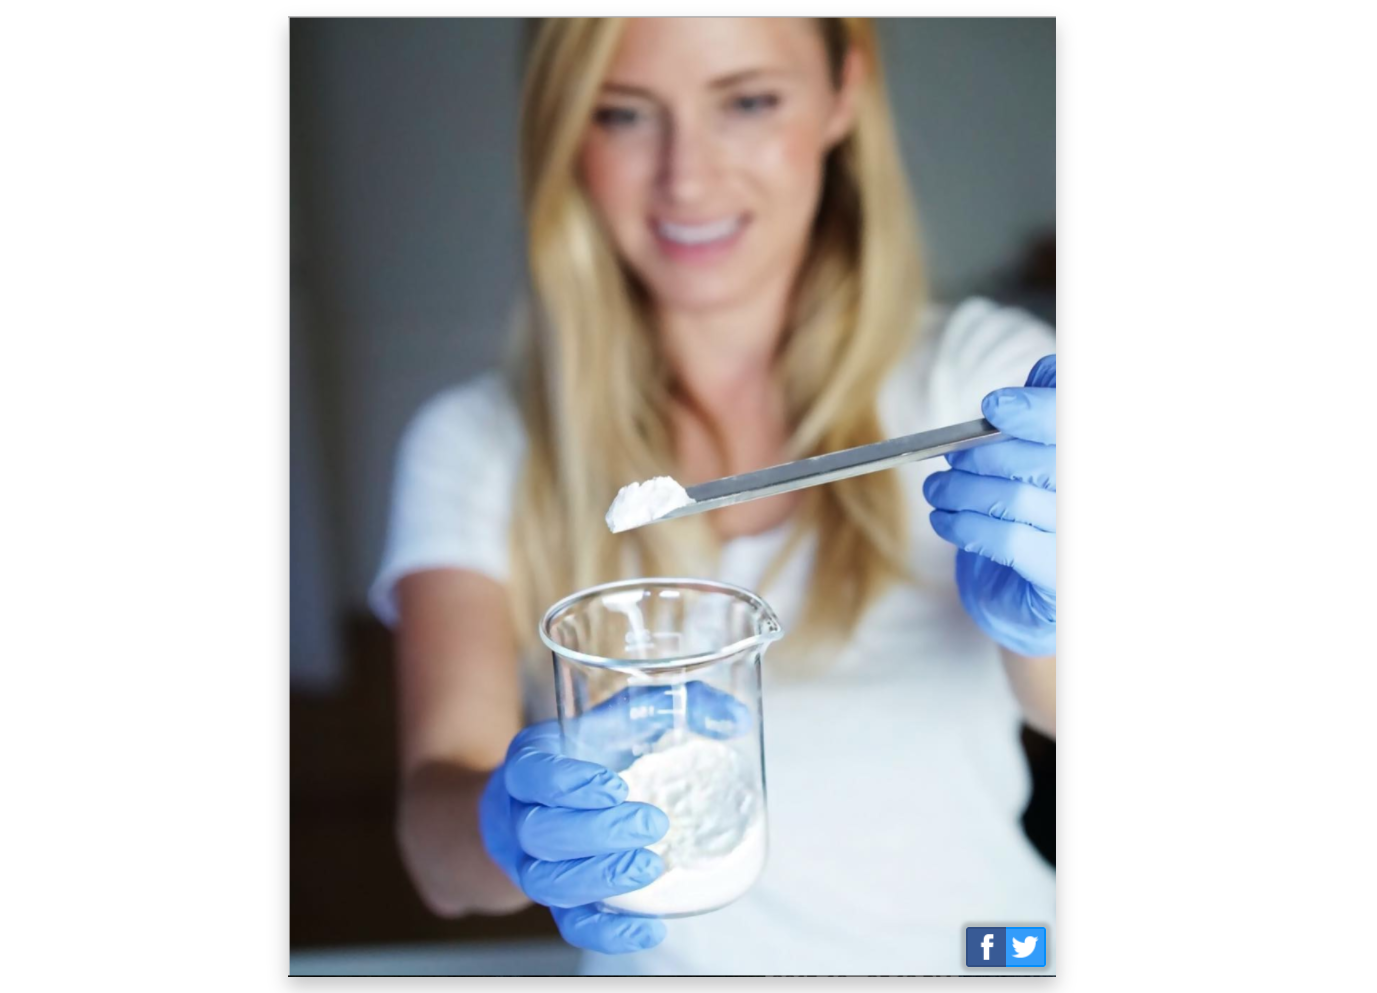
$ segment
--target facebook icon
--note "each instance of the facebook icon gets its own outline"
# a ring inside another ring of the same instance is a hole
[[[967,927],[966,932],[966,966],[971,967],[1005,967],[1005,927]]]
[[[966,967],[1031,967],[1038,968],[1046,966],[1046,929],[1042,927],[985,927],[966,927]]]

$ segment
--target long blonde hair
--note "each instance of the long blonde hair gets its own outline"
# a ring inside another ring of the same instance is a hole
[[[522,644],[531,644],[544,607],[572,591],[638,571],[644,575],[702,574],[712,568],[719,546],[704,514],[612,536],[600,522],[618,488],[631,481],[675,472],[670,412],[671,371],[658,346],[641,288],[620,262],[577,179],[576,156],[622,31],[622,18],[558,18],[540,22],[531,36],[522,102],[521,161],[533,303],[517,383],[529,445],[514,512],[512,600]],[[885,375],[909,344],[924,291],[911,204],[884,87],[878,44],[868,19],[830,18],[819,21],[833,76],[838,83],[847,49],[855,47],[868,65],[851,134],[829,153],[810,248],[797,280],[790,319],[776,364],[792,428],[788,457],[799,458],[882,439],[876,400]],[[793,536],[771,574],[810,532],[818,539],[804,616],[809,629],[790,641],[816,644],[844,637],[887,584],[904,575],[905,522],[899,482],[894,473],[875,473],[807,491]]]

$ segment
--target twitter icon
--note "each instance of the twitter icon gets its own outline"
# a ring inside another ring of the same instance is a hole
[[[1005,927],[1006,946],[1004,963],[1006,967],[1046,967],[1046,929],[1042,927],[1020,928],[1016,927]]]

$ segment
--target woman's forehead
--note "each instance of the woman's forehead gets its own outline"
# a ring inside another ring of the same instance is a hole
[[[808,18],[635,18],[629,19],[605,81],[606,85],[650,89],[721,86],[749,73],[770,73],[778,75],[801,75],[825,69],[825,52],[817,32]]]

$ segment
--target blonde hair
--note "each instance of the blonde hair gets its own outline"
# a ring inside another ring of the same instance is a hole
[[[703,574],[712,568],[719,545],[704,514],[612,536],[600,523],[617,489],[631,481],[674,472],[674,447],[669,415],[670,371],[649,322],[643,291],[623,269],[576,177],[576,157],[623,27],[621,18],[561,18],[542,21],[531,36],[522,102],[521,159],[534,313],[529,314],[518,388],[529,445],[514,512],[512,598],[521,642],[530,645],[543,609],[569,592],[626,575]],[[866,19],[830,18],[819,21],[834,80],[839,81],[847,49],[856,48],[868,65],[851,134],[829,153],[810,248],[798,277],[789,323],[776,366],[792,428],[788,457],[799,458],[882,439],[876,403],[883,378],[907,346],[924,293],[911,204],[885,92],[875,32]],[[845,636],[885,586],[904,575],[905,522],[899,481],[893,473],[875,473],[807,490],[791,541],[769,572],[773,574],[806,534],[818,538],[802,630],[788,641],[815,645]]]

